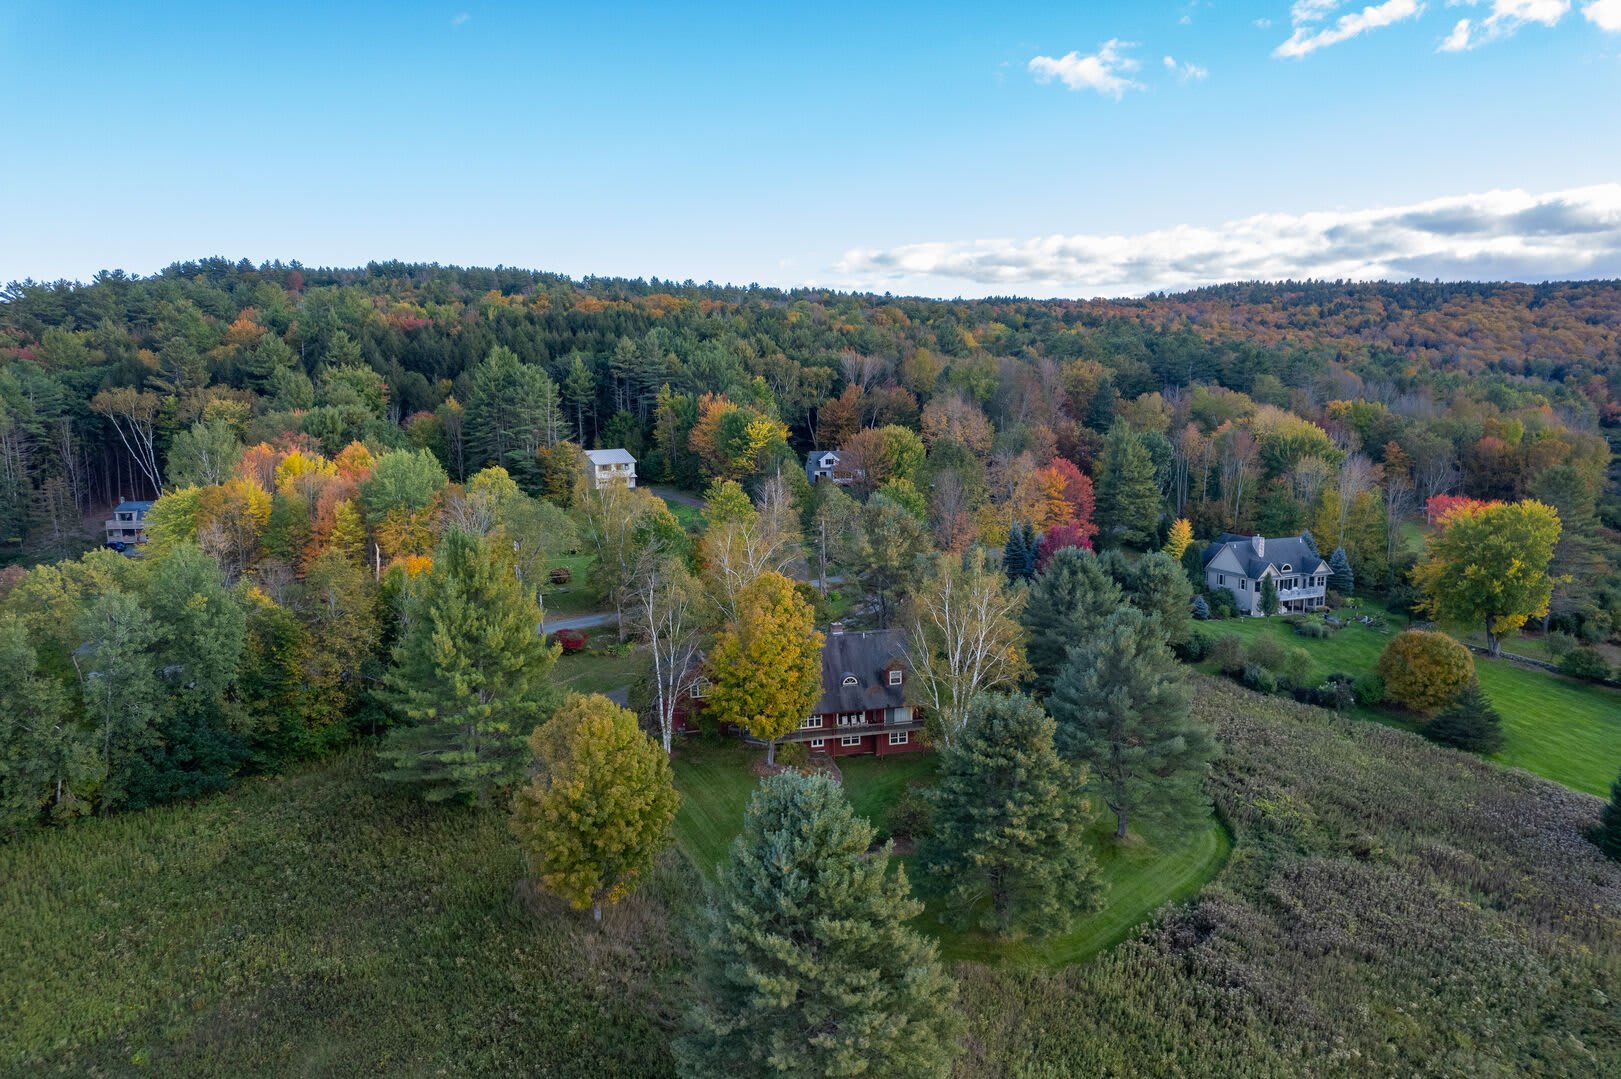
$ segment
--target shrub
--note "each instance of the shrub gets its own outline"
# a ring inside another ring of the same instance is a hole
[[[1294,647],[1286,650],[1282,667],[1274,668],[1274,672],[1294,686],[1306,683],[1310,677],[1312,662],[1310,655],[1304,648]]]
[[[1254,663],[1244,665],[1241,682],[1247,687],[1258,692],[1269,694],[1276,693],[1278,689],[1278,679],[1271,670]]]
[[[1192,604],[1192,615],[1194,619],[1201,621],[1205,621],[1210,619],[1212,614],[1209,604],[1202,594],[1194,597]]]
[[[552,585],[563,585],[569,583],[572,578],[572,573],[570,569],[566,567],[555,567],[550,570],[547,577]]]
[[[1270,635],[1257,638],[1251,642],[1247,651],[1248,663],[1263,667],[1275,673],[1281,673],[1286,667],[1288,660],[1288,649],[1278,640]]]
[[[1556,631],[1548,633],[1545,639],[1545,646],[1550,656],[1557,660],[1562,659],[1578,646],[1573,636],[1567,633]]]
[[[1210,654],[1220,670],[1229,675],[1235,675],[1241,672],[1245,665],[1243,642],[1237,635],[1228,634],[1217,639],[1211,649]]]
[[[1331,629],[1321,621],[1312,620],[1295,624],[1293,628],[1296,635],[1310,639],[1326,639],[1332,635]]]
[[[564,654],[576,654],[584,651],[589,637],[584,631],[573,629],[565,629],[554,632],[551,636],[551,642],[560,645]]]
[[[885,829],[889,836],[916,840],[930,834],[932,827],[932,808],[930,802],[917,789],[908,789],[891,808],[885,820]]]
[[[807,745],[801,741],[781,742],[777,747],[775,753],[775,762],[783,767],[802,768],[808,764],[809,758],[809,751]]]
[[[1208,593],[1208,600],[1213,616],[1217,618],[1226,618],[1238,616],[1240,612],[1236,601],[1230,591],[1222,588]]]
[[[1607,857],[1621,862],[1621,775],[1611,785],[1611,797],[1601,812],[1600,820],[1591,833],[1592,840]]]
[[[1590,646],[1581,646],[1570,651],[1560,659],[1558,666],[1561,672],[1573,677],[1596,681],[1606,680],[1610,675],[1610,668],[1602,654]]]
[[[1206,658],[1212,650],[1212,642],[1208,634],[1196,629],[1191,631],[1185,639],[1174,646],[1173,650],[1180,660],[1187,663],[1196,663]]]
[[[1474,677],[1474,659],[1466,648],[1444,632],[1409,630],[1397,635],[1385,648],[1378,663],[1378,673],[1384,681],[1387,698],[1416,711],[1427,712],[1448,704]]]
[[[1366,674],[1356,678],[1353,683],[1353,691],[1357,704],[1366,707],[1371,707],[1378,704],[1384,699],[1386,688],[1383,680],[1378,674]]]
[[[1476,681],[1471,681],[1441,713],[1423,727],[1422,733],[1432,741],[1464,750],[1484,754],[1495,752],[1502,747],[1504,739],[1500,717]]]

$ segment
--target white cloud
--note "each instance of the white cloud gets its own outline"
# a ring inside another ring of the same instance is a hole
[[[470,21],[471,15],[466,12],[462,12],[455,15],[451,20],[452,27],[459,27]]]
[[[1177,78],[1179,82],[1184,83],[1206,79],[1209,73],[1208,68],[1189,62],[1178,62],[1172,56],[1166,55],[1162,61],[1164,67]]]
[[[1582,13],[1587,20],[1604,31],[1621,33],[1621,0],[1593,0],[1582,8]]]
[[[1416,17],[1424,11],[1424,4],[1418,0],[1391,0],[1367,6],[1359,11],[1343,14],[1331,24],[1321,26],[1321,21],[1340,6],[1340,0],[1297,0],[1291,10],[1293,34],[1275,49],[1273,55],[1282,58],[1302,58],[1319,49],[1349,40],[1365,32]]]
[[[1254,19],[1252,24],[1258,29],[1269,29],[1273,22],[1268,18],[1262,17]]]
[[[1451,32],[1437,49],[1443,52],[1454,52],[1470,50],[1488,42],[1511,36],[1526,23],[1537,23],[1546,27],[1555,26],[1570,10],[1570,0],[1491,0],[1491,13],[1477,23],[1467,18],[1458,21]],[[1449,0],[1449,6],[1460,4],[1479,7],[1483,0]]]
[[[1028,68],[1038,82],[1047,83],[1056,79],[1072,90],[1092,90],[1120,101],[1127,90],[1144,90],[1143,85],[1127,77],[1128,73],[1136,71],[1140,65],[1138,61],[1123,54],[1123,50],[1134,48],[1134,43],[1111,39],[1101,45],[1097,54],[1082,56],[1073,51],[1062,57],[1036,56],[1029,61]]]
[[[1213,226],[1180,225],[1136,234],[1054,235],[1025,240],[942,241],[849,251],[835,268],[844,286],[932,294],[1126,295],[1234,281],[1316,278],[1373,280],[1442,279],[1529,280],[1621,276],[1621,182],[1538,195],[1519,190],[1502,190],[1369,210],[1263,214]]]

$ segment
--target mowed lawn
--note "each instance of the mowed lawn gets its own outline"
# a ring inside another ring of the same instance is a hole
[[[1232,845],[1225,829],[1211,816],[1187,834],[1147,833],[1121,846],[1112,840],[1112,820],[1098,819],[1090,832],[1106,890],[1103,910],[1079,921],[1063,934],[1031,942],[1005,942],[978,931],[960,931],[943,923],[933,907],[918,918],[918,927],[937,939],[944,958],[992,964],[1057,968],[1085,960],[1125,938],[1164,904],[1189,898],[1221,868]],[[744,810],[759,781],[749,766],[762,754],[736,744],[711,745],[689,742],[679,747],[674,768],[683,799],[675,827],[678,843],[708,879],[713,880],[717,866],[726,859],[730,842],[741,829]],[[933,754],[910,754],[886,758],[850,757],[838,760],[851,806],[882,830],[887,814],[911,785],[930,781],[938,760]],[[910,854],[898,858],[914,879]]]
[[[622,653],[596,654],[579,653],[559,656],[551,675],[552,684],[580,693],[606,693],[612,690],[627,687],[643,674],[648,663],[633,648]],[[588,639],[588,651],[607,651],[616,644],[616,632],[611,628],[591,633]]]
[[[1498,660],[1475,656],[1480,684],[1504,719],[1505,748],[1491,759],[1521,768],[1582,791],[1605,796],[1621,762],[1621,691]],[[1313,677],[1321,678],[1335,671],[1358,675],[1374,671],[1383,648],[1405,625],[1399,617],[1386,617],[1386,629],[1350,624],[1324,641],[1298,637],[1282,619],[1237,618],[1196,624],[1214,639],[1233,633],[1247,641],[1270,634],[1286,645],[1303,647],[1313,659]],[[1410,728],[1415,726],[1411,718],[1383,710],[1357,709],[1358,715]],[[1386,616],[1384,609],[1365,601],[1360,612]],[[1514,637],[1504,646],[1512,650]],[[1341,613],[1354,615],[1355,607]]]
[[[544,613],[549,617],[563,617],[592,612],[602,608],[603,604],[594,593],[589,584],[590,571],[596,556],[590,552],[556,557],[546,568],[567,568],[572,574],[570,581],[564,585],[553,585],[548,582],[542,589]]]

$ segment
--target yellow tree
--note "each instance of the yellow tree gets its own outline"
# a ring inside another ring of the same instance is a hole
[[[570,696],[550,721],[535,729],[528,740],[535,762],[533,778],[516,792],[511,826],[540,885],[579,910],[590,908],[596,921],[601,921],[602,905],[623,899],[669,843],[670,830],[679,802],[667,756],[641,730],[635,716],[600,694]]]
[[[1426,559],[1413,572],[1425,596],[1423,607],[1438,621],[1483,625],[1490,655],[1498,656],[1502,637],[1547,612],[1553,585],[1548,569],[1561,528],[1556,510],[1540,502],[1529,501],[1461,506],[1447,516],[1439,533],[1430,540]]]
[[[1178,518],[1172,525],[1163,549],[1166,554],[1179,561],[1193,541],[1193,531],[1190,521],[1185,518]]]
[[[708,711],[719,724],[736,724],[768,744],[768,763],[773,763],[776,740],[799,726],[821,694],[821,651],[825,636],[814,628],[813,612],[788,578],[770,571],[755,579],[738,594],[736,618],[718,633],[706,667],[709,682]]]

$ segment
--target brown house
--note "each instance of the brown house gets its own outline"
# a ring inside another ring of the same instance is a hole
[[[845,632],[842,623],[835,623],[828,629],[822,655],[822,696],[798,729],[780,738],[778,743],[803,742],[811,752],[833,755],[871,754],[884,755],[927,749],[920,739],[923,723],[917,709],[906,701],[906,684],[911,672],[905,663],[905,636],[898,630]],[[690,690],[691,704],[700,708],[708,686],[701,679]],[[696,721],[689,711],[678,717],[678,732],[686,733],[696,729]],[[733,726],[726,732],[753,742],[761,742]]]

